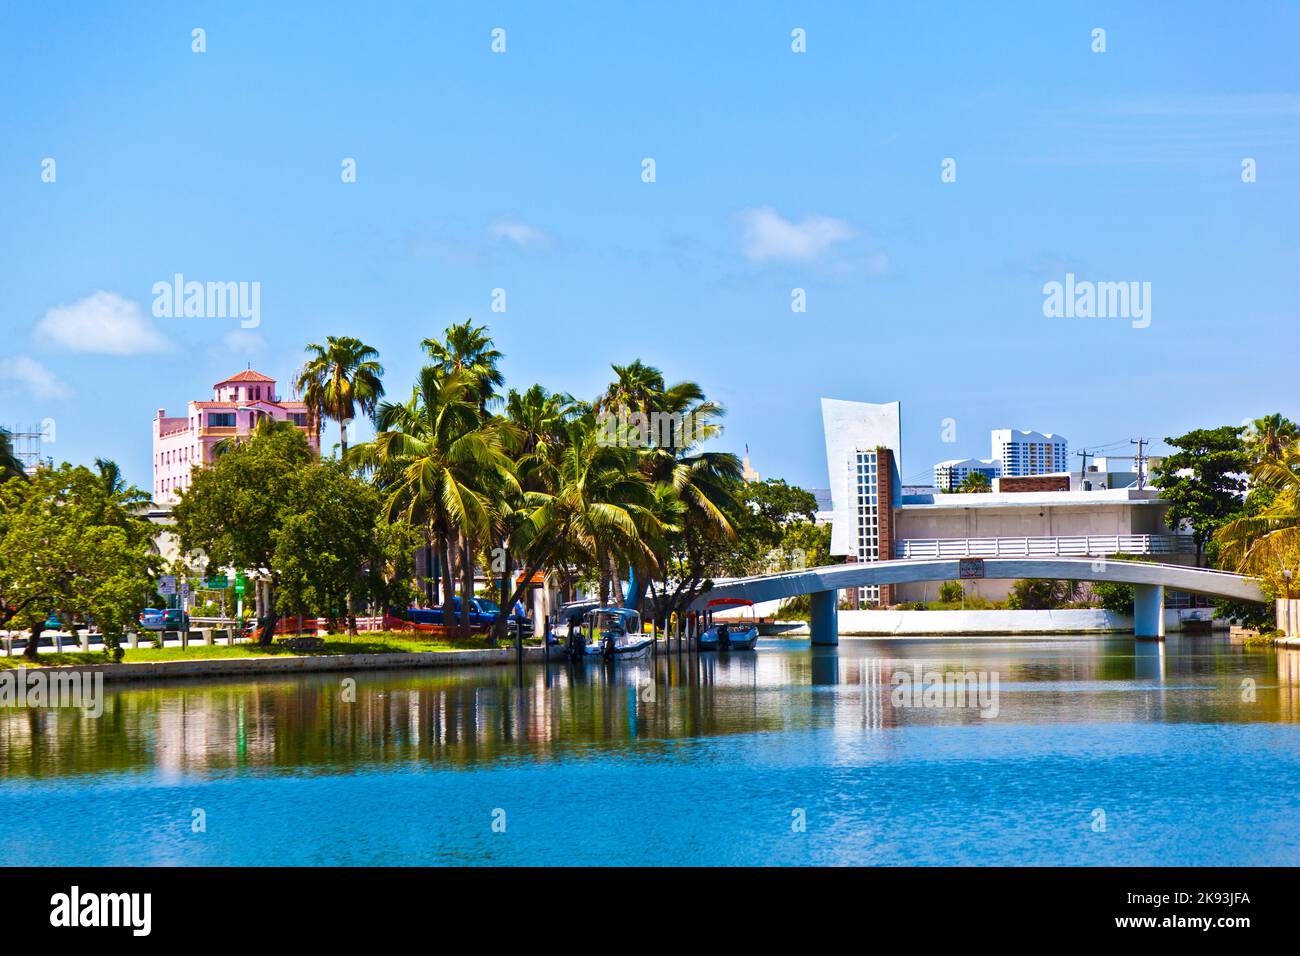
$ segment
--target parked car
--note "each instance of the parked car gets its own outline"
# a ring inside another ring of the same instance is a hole
[[[137,619],[140,627],[147,630],[161,630],[163,627],[163,610],[155,608],[145,608],[139,612]]]
[[[138,614],[138,623],[144,630],[178,630],[189,629],[189,614],[178,609],[167,609],[145,608]]]
[[[475,597],[471,600],[469,610],[469,622],[472,627],[483,627],[495,624],[501,614],[499,606],[488,599]],[[443,624],[443,606],[432,608],[408,608],[405,616],[415,624]],[[460,623],[461,607],[461,597],[453,597],[453,624]],[[529,618],[511,614],[507,621],[513,626],[529,626]]]

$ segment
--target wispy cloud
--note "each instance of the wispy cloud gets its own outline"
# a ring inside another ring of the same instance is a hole
[[[833,217],[818,215],[807,216],[797,222],[783,217],[769,205],[743,210],[738,217],[742,227],[741,249],[746,258],[758,262],[773,260],[808,261],[818,259],[836,244],[853,238],[857,233],[847,222]]]
[[[221,338],[221,344],[226,351],[234,354],[246,356],[260,356],[268,350],[268,344],[264,337],[258,332],[242,329],[236,329],[228,332]]]
[[[493,238],[506,240],[521,248],[525,248],[546,245],[549,241],[549,237],[545,232],[522,221],[510,219],[497,219],[490,226],[490,233]]]
[[[52,372],[39,362],[29,356],[20,354],[12,357],[0,359],[0,392],[15,393],[21,394],[40,400],[63,399],[71,396],[71,389]]]
[[[128,356],[168,351],[172,345],[144,315],[138,303],[126,299],[114,292],[99,291],[70,305],[53,307],[38,321],[33,331],[33,338],[39,343],[74,351],[120,356]]]

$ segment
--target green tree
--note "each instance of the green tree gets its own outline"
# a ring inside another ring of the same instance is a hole
[[[1276,413],[1253,420],[1244,436],[1245,449],[1254,464],[1269,460],[1280,460],[1284,452],[1300,439],[1300,428],[1294,422],[1282,415]]]
[[[416,544],[410,533],[400,534],[384,520],[382,495],[368,483],[347,474],[335,464],[318,462],[301,467],[290,479],[294,487],[291,507],[279,516],[273,533],[274,551],[271,563],[278,580],[277,604],[280,614],[309,613],[335,621],[346,618],[349,631],[355,630],[354,615],[359,606],[376,605],[381,612],[391,603],[400,602],[405,607],[410,555]]]
[[[31,631],[25,655],[34,660],[47,613],[56,610],[70,627],[95,621],[112,649],[139,609],[153,597],[152,579],[161,561],[150,552],[150,526],[137,518],[106,489],[100,477],[84,467],[65,464],[57,468],[41,468],[26,480],[0,483],[0,627],[14,621]]]
[[[1252,472],[1253,484],[1238,514],[1215,532],[1214,542],[1218,547],[1221,564],[1236,571],[1260,575],[1266,578],[1287,568],[1293,555],[1300,553],[1300,445],[1293,443],[1283,449],[1278,458],[1266,457],[1257,463]],[[1300,567],[1291,568],[1300,582]]]
[[[973,471],[967,474],[954,491],[961,493],[982,493],[991,492],[992,487],[990,479],[983,472]]]
[[[450,625],[453,616],[452,547],[460,549],[463,627],[468,627],[469,599],[473,597],[473,540],[486,540],[494,526],[494,496],[501,486],[514,481],[511,461],[506,452],[508,429],[503,421],[483,418],[480,402],[482,392],[477,374],[460,368],[445,375],[440,366],[429,365],[423,369],[407,403],[381,403],[376,418],[379,430],[373,441],[357,447],[350,461],[372,475],[385,496],[387,516],[421,529],[435,546],[448,586],[443,590],[444,620]]]
[[[1163,498],[1171,503],[1165,520],[1173,528],[1184,526],[1190,529],[1195,546],[1196,564],[1201,566],[1206,544],[1214,533],[1241,507],[1241,496],[1245,486],[1242,476],[1249,468],[1249,459],[1242,441],[1243,427],[1224,426],[1211,429],[1198,429],[1181,436],[1165,438],[1165,443],[1178,450],[1165,458],[1157,468],[1153,482]]]
[[[0,428],[0,483],[15,477],[25,477],[25,472],[20,461],[14,451],[11,433],[4,428]]]
[[[264,609],[266,619],[261,635],[261,643],[268,646],[272,642],[278,617],[276,591],[280,583],[280,571],[275,562],[277,533],[287,517],[305,505],[298,495],[297,472],[313,462],[314,456],[305,436],[297,429],[273,429],[229,449],[209,466],[195,470],[191,484],[171,512],[182,550],[191,552],[202,549],[213,564],[254,571],[263,575],[269,586],[269,599]]]
[[[355,338],[328,336],[324,346],[313,342],[305,348],[310,357],[294,383],[308,408],[313,430],[319,435],[321,420],[327,418],[338,423],[340,438],[340,460],[346,459],[348,450],[346,426],[359,413],[372,415],[384,393],[382,378],[384,371],[378,360],[378,351]]]

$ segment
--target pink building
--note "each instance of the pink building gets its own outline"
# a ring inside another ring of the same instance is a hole
[[[269,417],[278,421],[289,421],[306,433],[313,450],[319,452],[318,435],[309,431],[307,408],[303,402],[282,400],[276,395],[275,380],[250,368],[214,385],[213,401],[189,401],[187,417],[167,417],[164,409],[159,409],[153,423],[153,499],[160,504],[173,504],[179,493],[190,486],[192,468],[210,463],[213,459],[213,446],[222,439],[250,434],[260,418]]]

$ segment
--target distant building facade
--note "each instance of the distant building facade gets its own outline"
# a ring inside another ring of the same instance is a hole
[[[992,457],[1000,463],[1002,475],[1016,477],[1069,471],[1068,444],[1064,436],[1006,428],[993,430],[991,435]]]
[[[276,393],[276,380],[250,369],[214,384],[212,401],[189,401],[187,416],[169,418],[163,409],[158,409],[153,424],[153,494],[155,502],[166,507],[176,502],[180,493],[190,486],[193,468],[212,463],[215,445],[224,439],[248,436],[262,418],[288,421],[305,433],[313,450],[319,452],[318,435],[308,427],[307,405],[299,401],[284,401]]]
[[[935,469],[935,487],[903,489],[899,477],[901,463],[900,404],[874,404],[822,399],[831,504],[829,512],[819,511],[818,520],[831,520],[831,554],[853,561],[946,557],[1145,554],[1165,563],[1193,563],[1195,551],[1189,536],[1167,526],[1168,505],[1154,488],[1137,489],[1135,471],[1130,487],[1108,488],[1066,470],[1067,443],[1061,436],[1005,429],[993,432],[994,450],[1008,457],[941,462]],[[842,593],[842,600],[855,607],[885,606],[899,602],[935,600],[937,582],[852,589]],[[974,469],[998,469],[990,492],[954,494],[949,490]],[[1014,582],[991,579],[963,581],[968,595],[1003,600]],[[1167,606],[1186,605],[1187,596],[1169,592]]]
[[[993,459],[987,460],[969,458],[965,459],[953,459],[937,463],[934,467],[934,490],[941,492],[954,492],[972,474],[982,474],[991,482],[1001,475],[1001,463]]]

